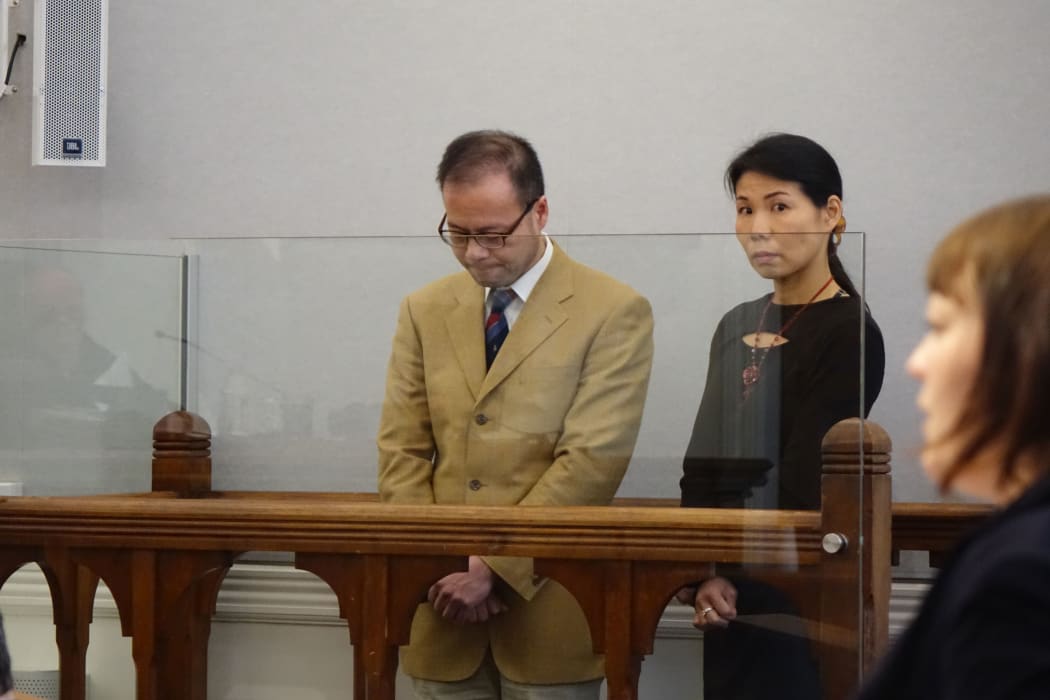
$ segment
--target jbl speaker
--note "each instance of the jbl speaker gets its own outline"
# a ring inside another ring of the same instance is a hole
[[[0,0],[0,96],[6,87],[6,77],[8,68],[9,52],[9,0]]]
[[[104,166],[106,157],[106,88],[108,25],[108,0],[35,0],[33,146],[33,165]]]

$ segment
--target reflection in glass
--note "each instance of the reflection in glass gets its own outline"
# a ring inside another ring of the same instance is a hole
[[[198,263],[186,346],[192,371],[187,405],[208,420],[213,429],[214,486],[218,489],[376,491],[376,433],[398,304],[421,281],[453,272],[458,266],[450,250],[430,235],[398,238],[197,240],[178,243]],[[152,398],[160,391],[167,411],[178,394],[177,369],[180,346],[178,259],[63,251],[29,252],[3,249],[5,300],[0,354],[3,358],[5,478],[25,480],[27,493],[86,493],[148,490]],[[655,321],[653,369],[639,439],[618,496],[667,498],[675,493],[699,398],[704,391],[712,340],[727,309],[748,307],[748,319],[734,333],[741,351],[737,367],[724,372],[736,403],[742,398],[742,371],[752,354],[740,338],[754,332],[769,300],[768,281],[755,274],[734,235],[551,236],[572,258],[625,282],[651,301]],[[800,635],[809,635],[817,620],[811,609],[797,605],[792,571],[781,568],[768,617],[760,608],[739,628],[757,632],[773,622]],[[768,484],[731,496],[752,507],[782,507],[770,469],[763,472]],[[777,346],[761,366],[760,388],[771,398],[787,382]],[[838,249],[855,273],[860,270],[861,236],[845,234]],[[763,330],[779,330],[790,318],[775,301],[767,310]],[[30,292],[30,272],[44,268],[55,271],[42,290]],[[749,585],[764,579],[751,569],[739,585],[739,598],[758,599]],[[55,414],[64,420],[96,428],[78,433],[69,426],[55,429]],[[68,377],[58,395],[42,390],[56,376]],[[791,337],[821,301],[808,308],[784,334]],[[679,669],[690,685],[697,683],[695,663]],[[860,297],[849,297],[857,322],[852,332],[859,335]],[[643,684],[663,683],[668,675],[646,672]],[[538,378],[558,388],[555,369]],[[79,368],[44,372],[30,365]],[[807,619],[781,612],[804,608]],[[665,649],[684,642],[662,639]],[[698,652],[696,638],[688,639],[689,650]]]
[[[811,304],[775,304],[772,293],[735,307],[722,318],[711,341],[707,379],[683,466],[683,505],[697,507],[735,507],[811,509],[820,508],[821,440],[829,428],[840,420],[857,415],[860,398],[860,300],[841,295]],[[869,411],[882,381],[882,338],[870,314],[864,314],[868,355],[864,415]]]
[[[162,416],[175,409],[179,383],[179,344],[159,340],[156,333],[179,331],[179,269],[176,259],[4,249],[0,263],[5,268],[10,302],[4,306],[0,408],[3,451],[8,457],[9,479],[25,482],[26,494],[139,490],[148,489],[152,425]],[[144,378],[140,366],[153,375],[157,385]]]

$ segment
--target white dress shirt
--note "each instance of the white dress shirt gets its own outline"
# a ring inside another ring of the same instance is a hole
[[[514,324],[524,305],[539,279],[547,268],[552,258],[553,252],[553,246],[544,231],[543,234],[545,249],[543,255],[532,267],[518,278],[510,287],[514,292],[516,296],[503,312],[508,325],[508,331]],[[482,321],[488,318],[492,305],[490,298],[493,288],[486,288],[486,299]]]

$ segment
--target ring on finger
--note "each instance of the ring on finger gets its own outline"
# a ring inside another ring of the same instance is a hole
[[[702,618],[706,619],[707,615],[712,612],[713,612],[714,608],[709,606],[701,610],[701,614]]]

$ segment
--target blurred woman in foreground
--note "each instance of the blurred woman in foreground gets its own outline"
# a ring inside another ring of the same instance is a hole
[[[918,698],[1043,699],[1050,697],[1050,259],[1050,194],[1012,202],[990,209],[961,224],[936,248],[927,271],[929,331],[909,358],[907,368],[922,384],[916,403],[925,414],[921,460],[927,476],[945,491],[954,490],[995,504],[1003,509],[959,547],[930,590],[919,615],[860,694],[861,700]]]

